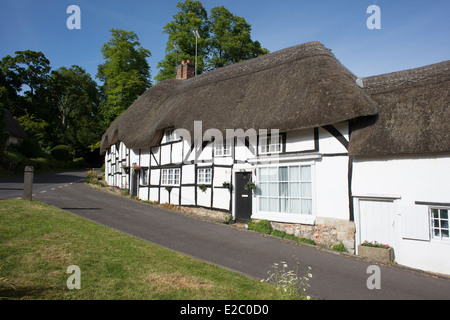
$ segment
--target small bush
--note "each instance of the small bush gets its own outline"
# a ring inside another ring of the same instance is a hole
[[[304,243],[312,245],[316,245],[315,241],[311,239],[305,238],[299,238],[299,240],[297,241]]]
[[[292,234],[287,234],[284,236],[284,240],[285,239],[293,241],[299,242],[299,238]]]
[[[254,221],[250,221],[248,224],[248,229],[251,230],[262,233],[267,234],[271,234],[273,230],[271,223],[267,220],[262,220],[256,223]]]
[[[338,251],[341,252],[347,252],[348,254],[348,250],[347,249],[341,241],[340,243],[338,243],[334,245],[333,244],[332,250]]]
[[[283,238],[286,236],[286,232],[277,230],[273,230],[271,234],[271,235],[276,237]]]
[[[69,147],[65,145],[57,145],[59,146],[55,146],[51,151],[51,155],[56,159],[62,161],[67,161],[72,159],[72,157],[70,153]]]

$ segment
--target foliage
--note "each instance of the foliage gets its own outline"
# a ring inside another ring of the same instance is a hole
[[[207,188],[208,187],[204,184],[199,184],[198,187],[202,192],[206,192]]]
[[[98,108],[100,99],[97,85],[83,68],[78,66],[64,67],[51,71],[50,63],[43,53],[29,50],[15,52],[15,55],[2,58],[0,65],[0,106],[8,109],[30,138],[38,142],[43,149],[49,150],[60,144],[69,145],[75,156],[84,158],[97,163],[100,155],[92,153],[97,149],[90,150],[88,146],[94,146],[100,140],[104,130],[100,125],[101,121]]]
[[[310,273],[311,267],[308,267],[306,274],[300,277],[299,272],[299,267],[300,263],[298,261],[295,270],[288,270],[288,265],[283,260],[279,263],[274,263],[271,269],[268,273],[269,277],[266,279],[261,280],[261,282],[265,282],[273,284],[277,289],[281,295],[285,299],[299,299],[303,300],[306,299],[310,300],[310,296],[306,295],[306,290],[310,287],[309,283],[309,279],[312,278],[312,274]]]
[[[51,153],[52,156],[56,159],[62,161],[66,161],[71,159],[72,157],[68,146],[64,145],[59,145],[52,148]]]
[[[345,246],[341,241],[340,243],[338,243],[334,245],[333,244],[332,250],[338,251],[341,252],[348,252],[347,248]]]
[[[390,246],[386,244],[379,243],[376,241],[372,242],[366,241],[363,242],[365,243],[360,244],[363,246],[379,248],[385,249],[389,249],[390,247]]]
[[[256,184],[252,181],[248,181],[244,188],[247,191],[256,189]]]
[[[286,232],[278,230],[273,230],[271,233],[271,235],[276,237],[283,238],[286,236]]]
[[[267,234],[271,234],[273,230],[272,226],[270,221],[266,220],[261,220],[258,222],[250,221],[248,224],[248,229],[251,230],[262,233]]]
[[[210,45],[210,56],[208,60],[208,68],[213,69],[253,58],[268,53],[268,50],[262,48],[260,42],[251,40],[251,25],[247,23],[244,18],[235,15],[222,6],[211,9],[209,20],[210,22],[210,30],[211,36],[209,41]]]
[[[84,108],[88,111],[95,111],[96,106],[98,103],[98,95],[97,86],[88,73],[82,68],[78,66],[72,66],[71,68],[61,67],[58,70],[52,71],[51,75],[48,81],[49,87],[48,99],[52,102],[58,111],[58,114],[62,131],[66,131],[73,115],[77,110],[79,108]]]
[[[155,79],[158,82],[175,77],[177,64],[182,60],[188,60],[195,61],[196,39],[193,32],[195,28],[199,33],[200,37],[197,42],[197,74],[241,61],[246,60],[268,53],[267,49],[262,48],[260,42],[251,40],[251,25],[246,22],[244,18],[234,15],[223,6],[212,8],[209,17],[207,12],[200,1],[186,0],[177,4],[178,12],[173,16],[173,20],[164,26],[164,31],[168,36],[165,58],[157,64],[159,71]],[[174,43],[179,47],[178,51]]]
[[[157,67],[159,71],[155,79],[157,82],[176,77],[176,68],[181,60],[188,60],[195,61],[196,43],[196,39],[193,30],[196,28],[200,36],[197,42],[197,71],[199,75],[205,70],[205,64],[204,60],[208,53],[208,46],[209,30],[207,12],[200,1],[187,0],[184,2],[178,2],[177,7],[180,10],[173,17],[174,20],[164,26],[164,33],[168,34],[168,39],[166,47],[166,55],[164,59],[158,63]],[[178,45],[180,50],[178,53],[173,43]]]
[[[101,106],[101,111],[105,121],[104,126],[105,129],[120,115],[141,95],[150,87],[150,67],[146,59],[151,56],[151,52],[141,46],[137,35],[132,31],[128,31],[116,29],[111,29],[111,39],[103,45],[101,52],[105,61],[104,63],[99,65],[97,76],[103,83],[101,90],[104,100]]]
[[[232,187],[232,186],[230,182],[226,181],[225,182],[224,181],[222,185],[224,188],[231,189]]]

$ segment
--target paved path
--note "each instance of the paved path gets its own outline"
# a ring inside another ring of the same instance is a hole
[[[375,263],[349,255],[335,253],[312,246],[297,244],[242,229],[189,216],[111,194],[104,191],[97,190],[77,181],[85,173],[81,172],[71,172],[42,178],[36,177],[35,181],[46,181],[36,188],[34,199],[56,206],[84,218],[184,254],[260,279],[266,277],[268,271],[275,262],[286,261],[292,268],[296,261],[300,261],[304,270],[310,265],[313,277],[310,282],[311,286],[309,293],[313,296],[328,299],[450,299],[450,279],[439,278],[404,268],[383,265],[379,265],[381,272],[381,289],[368,290],[366,282],[370,275],[366,269]],[[0,178],[0,194],[6,189],[20,189],[20,182],[4,182]]]

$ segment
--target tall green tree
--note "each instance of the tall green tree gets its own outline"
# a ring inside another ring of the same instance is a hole
[[[48,78],[51,70],[50,63],[43,53],[30,50],[24,51],[16,51],[14,57],[9,55],[1,59],[0,67],[4,76],[4,80],[8,89],[8,96],[12,103],[8,107],[14,115],[29,113],[40,117],[44,117],[48,115],[48,111],[43,104],[41,104],[42,95],[45,91]]]
[[[185,0],[187,1],[177,3],[178,12],[173,16],[173,20],[164,26],[164,33],[168,34],[168,41],[166,47],[166,54],[164,60],[160,61],[157,66],[159,71],[155,79],[157,82],[176,77],[176,68],[180,61],[190,59],[193,64],[195,60],[196,46],[197,48],[197,71],[200,75],[205,69],[205,62],[209,51],[208,46],[209,31],[208,14],[200,1]],[[192,30],[197,30],[200,36],[196,43],[196,38]],[[177,44],[179,49],[178,53],[175,44]]]
[[[260,42],[251,40],[251,25],[247,23],[244,18],[235,15],[222,6],[211,9],[210,18],[210,30],[211,36],[210,41],[210,55],[208,63],[208,68],[213,69],[246,60],[251,59],[269,52],[267,49],[262,48]]]
[[[164,60],[160,61],[157,66],[159,70],[155,80],[159,82],[176,76],[176,68],[180,61],[190,59],[193,64],[195,60],[195,37],[192,30],[197,29],[201,37],[198,41],[198,55],[197,72],[200,73],[230,64],[249,59],[268,53],[267,49],[262,48],[260,42],[251,40],[251,25],[246,22],[244,18],[235,15],[222,6],[211,9],[209,17],[207,12],[200,1],[186,0],[177,4],[178,11],[173,20],[164,27],[164,33],[168,33],[168,41],[166,47],[166,54]],[[174,43],[178,45],[178,52]]]
[[[62,67],[52,72],[48,84],[48,99],[50,99],[50,103],[55,107],[58,112],[59,122],[62,132],[66,132],[72,116],[78,109],[83,110],[88,113],[95,109],[98,104],[98,92],[96,83],[92,79],[90,75],[81,67],[75,65],[70,68]]]
[[[103,45],[101,52],[105,61],[104,63],[99,65],[97,76],[103,83],[101,90],[104,100],[101,106],[101,110],[105,120],[104,126],[107,127],[112,122],[130,106],[135,99],[145,92],[151,85],[150,78],[150,67],[147,60],[151,55],[150,51],[142,47],[137,36],[134,32],[116,29],[111,29],[111,39]]]

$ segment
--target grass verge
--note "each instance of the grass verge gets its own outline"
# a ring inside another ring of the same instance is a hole
[[[155,300],[159,299],[170,300],[208,299],[221,300],[255,300],[278,299],[280,295],[274,286],[259,281],[160,247],[88,221],[66,212],[42,203],[16,200],[0,200],[0,299],[20,299],[59,300],[73,299],[90,300]],[[81,290],[68,290],[66,283],[70,275],[65,272],[70,265],[77,265],[81,271]]]

